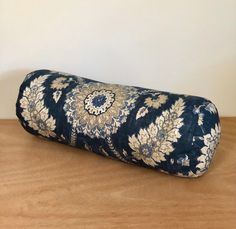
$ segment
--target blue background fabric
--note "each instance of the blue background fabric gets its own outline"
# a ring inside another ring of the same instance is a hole
[[[215,153],[220,137],[220,129],[219,116],[215,105],[210,101],[202,97],[176,94],[143,88],[104,83],[73,75],[49,70],[38,70],[28,74],[20,87],[18,98],[16,104],[16,113],[22,126],[31,134],[41,136],[51,140],[88,150],[101,155],[117,159],[125,162],[159,170],[166,173],[186,177],[198,177],[207,171]]]

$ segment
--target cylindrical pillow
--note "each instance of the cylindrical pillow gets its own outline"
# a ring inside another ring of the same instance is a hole
[[[215,152],[220,136],[220,128],[218,112],[213,103],[201,97],[175,94],[137,87],[103,83],[69,74],[47,70],[39,70],[28,74],[20,88],[16,106],[16,113],[24,129],[34,135],[39,135],[52,140],[89,150],[101,155],[118,159],[124,162],[152,168],[171,174],[186,177],[196,177],[201,175],[207,170]]]

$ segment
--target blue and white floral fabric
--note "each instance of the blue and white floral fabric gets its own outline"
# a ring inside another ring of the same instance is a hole
[[[117,159],[121,161],[146,167],[150,167],[170,174],[187,177],[196,177],[202,175],[208,168],[214,155],[220,136],[220,126],[218,113],[214,104],[204,98],[193,96],[175,94],[137,87],[103,83],[69,74],[47,70],[39,70],[28,74],[21,86],[16,105],[16,113],[23,127],[32,134],[37,135],[66,144],[90,150],[98,154]]]

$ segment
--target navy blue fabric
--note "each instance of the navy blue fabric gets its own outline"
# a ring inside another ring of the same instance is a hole
[[[152,168],[171,174],[186,177],[196,177],[201,175],[208,169],[213,157],[220,138],[220,126],[218,113],[216,107],[211,101],[200,97],[176,94],[149,89],[112,84],[103,83],[73,75],[49,70],[39,70],[28,74],[20,87],[18,98],[16,104],[16,113],[24,129],[34,135],[38,135],[56,141],[92,151],[101,155],[118,159],[124,162]]]

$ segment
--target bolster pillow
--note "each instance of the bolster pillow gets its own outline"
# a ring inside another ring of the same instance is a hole
[[[129,163],[151,168],[174,175],[188,177],[196,177],[201,175],[208,169],[213,157],[220,138],[220,126],[218,113],[214,104],[210,101],[201,97],[176,94],[143,88],[104,83],[73,75],[49,70],[38,70],[28,74],[20,87],[18,98],[16,104],[16,113],[24,129],[34,135],[38,135],[56,141],[91,151],[95,153]]]

